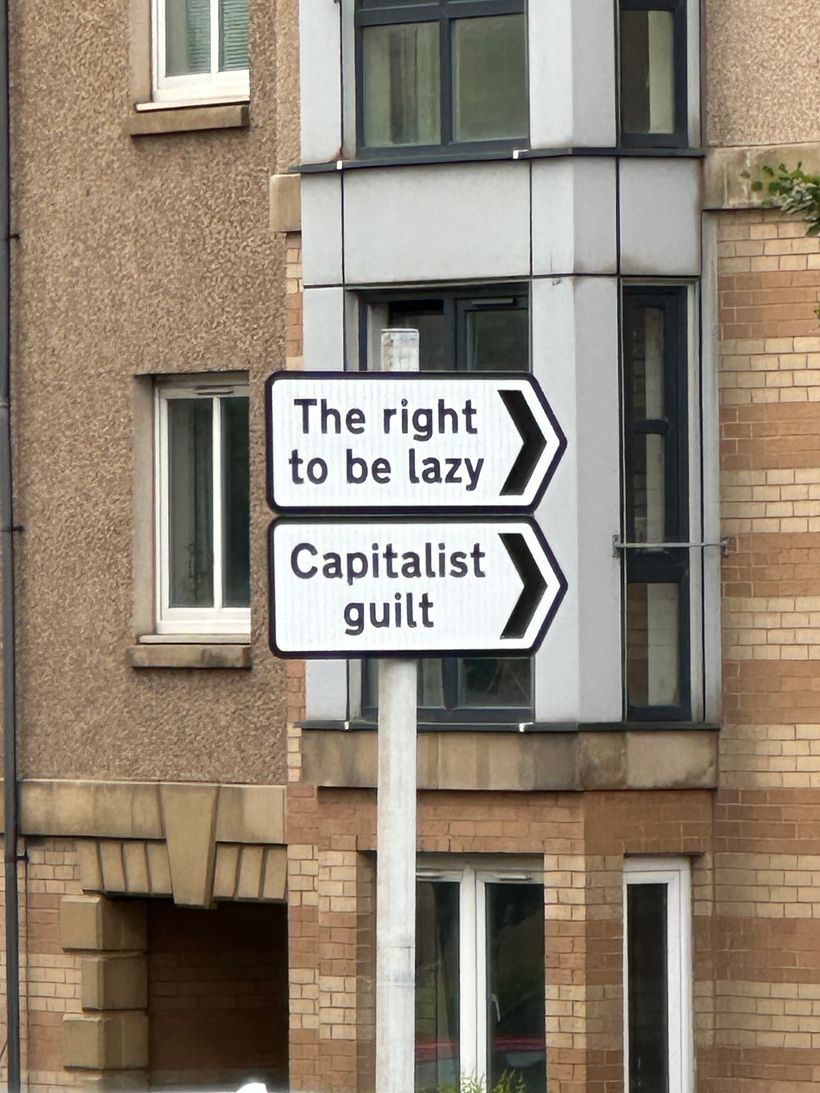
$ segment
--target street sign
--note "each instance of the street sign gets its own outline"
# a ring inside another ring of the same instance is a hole
[[[539,645],[565,593],[566,581],[538,526],[528,518],[383,519],[379,520],[282,518],[273,522],[269,532],[269,571],[271,575],[270,647],[278,657],[432,656],[459,653],[503,656],[530,653]]]
[[[418,512],[434,510],[496,512],[530,512],[538,502],[566,446],[566,440],[538,383],[529,375],[506,373],[305,373],[280,370],[267,380],[268,503],[276,511],[367,511]]]

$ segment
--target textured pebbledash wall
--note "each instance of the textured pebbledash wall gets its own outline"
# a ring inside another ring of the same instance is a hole
[[[713,146],[757,145],[817,141],[820,137],[817,105],[820,100],[820,67],[817,56],[818,20],[816,0],[791,0],[774,8],[767,0],[706,0],[701,9],[705,12],[706,144]]]
[[[81,15],[60,6],[17,6],[12,18],[13,93],[13,245],[14,294],[13,363],[16,519],[26,530],[18,537],[19,705],[23,775],[279,782],[284,781],[285,670],[267,650],[264,470],[262,382],[286,357],[285,242],[269,230],[268,178],[298,159],[298,75],[296,69],[296,0],[254,0],[251,10],[251,99],[250,127],[130,138],[123,128],[132,109],[128,4],[96,5]],[[246,370],[251,380],[251,553],[253,664],[251,671],[132,669],[125,652],[133,642],[134,433],[151,425],[134,418],[135,375]]]

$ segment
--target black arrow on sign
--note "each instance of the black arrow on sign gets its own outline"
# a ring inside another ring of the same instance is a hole
[[[521,390],[513,389],[498,392],[522,439],[522,447],[514,463],[500,492],[502,496],[517,496],[523,493],[546,445],[546,439],[531,410],[524,394]]]
[[[522,638],[526,632],[546,590],[547,586],[541,571],[530,550],[523,535],[517,532],[500,533],[501,539],[523,582],[523,589],[501,635],[501,639]]]

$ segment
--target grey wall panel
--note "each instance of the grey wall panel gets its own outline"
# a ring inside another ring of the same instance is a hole
[[[346,281],[361,284],[527,276],[529,269],[529,167],[522,163],[483,163],[360,170],[345,172],[343,208]]]
[[[608,158],[573,158],[533,161],[532,205],[533,269],[534,275],[556,273],[614,273],[616,269],[616,204],[615,161]]]
[[[306,163],[330,161],[338,157],[342,141],[341,124],[340,32],[340,6],[332,3],[319,3],[315,0],[300,0],[300,58],[301,161]]]
[[[620,719],[622,708],[621,603],[621,560],[612,556],[612,535],[619,532],[621,503],[618,341],[618,287],[616,278],[580,278],[576,281],[575,312],[578,437],[578,531],[580,590],[580,684],[579,719],[587,721]]]
[[[623,274],[653,276],[697,276],[700,266],[701,161],[686,159],[636,159],[620,161],[621,270]]]
[[[617,141],[616,96],[616,48],[614,6],[611,0],[565,0],[572,8],[573,145],[583,147],[612,147]]]
[[[539,720],[553,721],[572,720],[577,717],[579,694],[579,594],[577,494],[577,432],[575,386],[574,288],[572,278],[536,280],[532,288],[532,367],[567,438],[567,448],[535,516],[568,582],[567,593],[535,658],[535,717]]]
[[[591,273],[613,273],[617,272],[616,192],[616,164],[614,160],[600,158],[574,159],[574,204],[575,272],[580,274]]]
[[[611,557],[611,535],[618,530],[620,498],[617,325],[618,292],[616,278],[565,278],[537,280],[533,285],[533,366],[568,440],[567,450],[536,514],[568,582],[568,592],[536,658],[536,718],[545,721],[619,719],[621,714],[620,563]]]
[[[306,370],[341,370],[344,366],[345,323],[344,318],[344,291],[340,288],[305,288],[303,300],[304,343],[304,366]]]
[[[535,275],[573,273],[575,261],[574,227],[575,185],[575,166],[570,158],[536,161],[532,163],[532,253],[533,271]]]
[[[334,661],[326,660],[308,660],[306,664],[306,715],[308,719],[343,720],[347,719],[348,695],[347,662],[343,660]]]
[[[531,147],[536,148],[567,147],[573,144],[572,48],[572,24],[570,0],[542,0],[531,5],[528,11],[530,119]]]
[[[342,236],[341,173],[302,175],[301,194],[302,219],[303,279],[305,285],[317,285],[340,284],[342,280]]]

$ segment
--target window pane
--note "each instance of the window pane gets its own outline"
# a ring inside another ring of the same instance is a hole
[[[630,11],[621,11],[621,92],[622,128],[624,132],[636,134],[673,134],[676,127],[674,85],[674,15],[668,11]]]
[[[667,886],[663,884],[628,884],[627,889],[628,1018],[629,1064],[629,1093],[668,1093],[668,1029],[667,938]]]
[[[664,439],[660,434],[633,434],[631,445],[629,494],[630,501],[632,533],[636,542],[659,543],[665,541],[666,492],[665,487],[665,450]]]
[[[462,705],[469,706],[528,707],[530,703],[530,679],[531,663],[528,657],[512,658],[465,658],[462,662]]]
[[[633,583],[627,585],[627,692],[629,706],[679,705],[680,701],[679,599],[680,587],[674,583]]]
[[[417,685],[417,704],[420,709],[425,708],[431,709],[442,708],[444,704],[442,673],[442,661],[437,658],[421,658],[418,662],[419,667]],[[378,659],[369,659],[363,662],[363,705],[365,709],[374,709],[378,707]]]
[[[633,417],[641,419],[659,419],[665,417],[664,398],[664,313],[661,308],[636,304],[631,311],[632,326],[627,346],[629,379],[631,390]]]
[[[220,71],[248,69],[249,64],[249,33],[248,0],[220,0]]]
[[[529,365],[529,325],[527,308],[507,308],[498,310],[483,309],[466,312],[467,367],[472,370],[528,371]]]
[[[213,480],[212,403],[210,399],[169,399],[168,404],[168,440],[169,454],[168,481],[169,517],[169,607],[213,607],[213,563],[212,540],[213,514]]]
[[[165,75],[170,76],[209,73],[211,69],[210,42],[210,0],[165,0],[165,24],[166,46]]]
[[[222,467],[223,603],[224,607],[246,607],[249,603],[249,531],[250,521],[249,488],[248,413],[248,399],[243,396],[220,399],[222,411]]]
[[[443,1085],[456,1085],[460,1074],[459,976],[459,884],[452,882],[445,883],[420,880],[417,885],[415,1026],[416,1050],[415,1090],[434,1090]]]
[[[442,300],[425,301],[391,304],[389,312],[389,324],[391,328],[404,328],[419,330],[419,348],[420,370],[425,371],[449,370],[455,368],[454,351],[454,338],[448,333]]]
[[[541,885],[508,884],[486,884],[487,960],[488,1065],[489,1077],[488,1088],[492,1089],[505,1073],[520,1080],[526,1093],[543,1093],[546,1085],[545,996],[544,969],[544,894]]]
[[[439,28],[437,23],[414,23],[414,24],[365,27],[362,33],[364,92],[364,143],[370,147],[436,144],[440,142],[440,83]]]
[[[526,39],[525,18],[523,14],[459,19],[453,22],[453,134],[456,141],[478,141],[527,136],[528,130]]]

